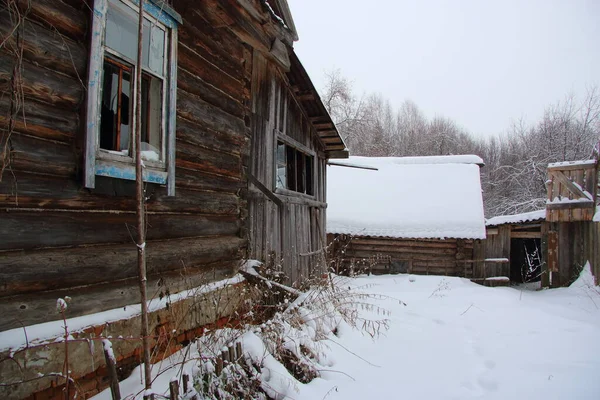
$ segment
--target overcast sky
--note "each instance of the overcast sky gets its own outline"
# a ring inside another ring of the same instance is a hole
[[[506,131],[512,121],[521,117],[532,123],[542,115],[545,106],[563,99],[567,94],[584,95],[586,87],[593,84],[600,85],[600,0],[369,0],[288,0],[300,38],[295,45],[296,51],[318,90],[322,91],[325,71],[339,68],[344,76],[352,80],[357,93],[381,93],[396,108],[406,99],[412,99],[429,118],[438,115],[449,117],[475,135],[492,135]]]

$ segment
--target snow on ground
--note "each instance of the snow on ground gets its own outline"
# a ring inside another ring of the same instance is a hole
[[[407,303],[406,308],[390,300],[380,303],[392,312],[389,331],[377,340],[372,340],[356,331],[345,331],[338,340],[340,346],[331,344],[332,358],[337,361],[329,369],[342,371],[356,380],[331,372],[301,388],[296,399],[401,399],[600,399],[600,383],[598,372],[600,368],[600,289],[591,287],[580,280],[570,288],[536,291],[524,291],[505,287],[489,288],[474,284],[465,279],[434,276],[416,276],[411,283],[407,275],[357,278],[355,284],[375,284],[371,292],[399,298]],[[345,350],[342,346],[363,357],[364,361]],[[583,279],[592,282],[588,273]]]
[[[591,286],[593,281],[588,269],[570,288],[536,291],[505,287],[487,288],[461,278],[434,276],[395,275],[363,277],[350,280],[344,284],[359,287],[366,293],[381,295],[381,300],[368,300],[392,313],[388,316],[361,308],[361,315],[376,319],[389,318],[389,330],[376,339],[342,323],[338,328],[337,336],[332,334],[323,342],[328,349],[326,356],[317,367],[322,375],[309,383],[289,382],[286,399],[522,399],[600,399],[600,339],[600,288]],[[140,375],[138,371],[121,385],[125,393],[135,393],[140,387]],[[170,374],[164,374],[154,388],[167,387]],[[282,364],[265,365],[280,377],[286,374],[279,370]],[[106,390],[96,399],[111,399]],[[184,368],[191,371],[191,365]]]

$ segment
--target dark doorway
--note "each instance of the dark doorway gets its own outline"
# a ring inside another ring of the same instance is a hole
[[[524,239],[519,238],[515,239],[511,239],[510,270],[510,279],[512,282],[521,283],[540,281],[541,269],[541,240],[537,238],[532,238]]]

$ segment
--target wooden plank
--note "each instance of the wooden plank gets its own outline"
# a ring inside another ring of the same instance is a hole
[[[95,188],[95,171],[96,153],[98,145],[98,135],[100,124],[99,104],[101,104],[101,70],[104,58],[104,47],[102,43],[106,24],[107,0],[94,1],[93,10],[92,27],[90,45],[90,58],[88,71],[86,116],[87,120],[85,131],[84,170],[84,186],[87,188]]]
[[[558,170],[559,171],[580,170],[588,169],[592,169],[595,167],[594,163],[589,163],[587,164],[573,164],[569,165],[551,166],[548,167],[548,171],[552,171],[553,172]],[[588,160],[591,161],[593,160]]]
[[[22,294],[76,287],[95,284],[115,282],[135,278],[137,273],[135,261],[137,256],[137,250],[134,243],[114,245],[84,246],[80,247],[0,252],[0,260],[2,264],[0,275],[3,284],[0,288],[0,298]],[[244,243],[244,239],[233,236],[185,238],[175,240],[147,241],[148,265],[148,274],[153,277],[169,273],[183,273],[182,268],[197,268],[224,260],[239,259],[239,251]]]
[[[167,193],[170,197],[175,195],[176,179],[176,148],[176,110],[177,106],[176,99],[177,94],[178,68],[178,60],[177,47],[171,44],[169,58],[169,74],[168,91],[169,89],[167,123],[168,128],[166,142],[167,140],[167,156],[166,160],[167,174]],[[177,29],[171,29],[171,33],[170,44],[178,43],[178,36]]]
[[[525,239],[538,239],[542,236],[541,232],[534,232],[516,231],[512,231],[511,236],[512,239],[518,239],[516,238]]]
[[[431,239],[424,239],[420,240],[416,239],[400,239],[384,238],[362,237],[355,237],[351,239],[353,244],[369,245],[388,246],[424,247],[423,246],[434,248],[445,248],[456,249],[456,243],[454,239],[445,240]]]
[[[555,230],[548,231],[548,270],[551,272],[558,272],[558,234]]]
[[[249,181],[254,185],[268,198],[279,207],[283,207],[283,202],[272,192],[267,188],[255,177],[250,173],[248,173],[247,176]]]
[[[570,192],[578,198],[588,198],[588,196],[577,186],[573,184],[573,182],[566,177],[563,172],[557,170],[550,173],[555,178]]]
[[[563,203],[552,203],[546,205],[547,210],[568,210],[578,208],[582,208],[586,209],[590,208],[594,208],[595,206],[594,202],[590,200],[591,201],[582,201]]]

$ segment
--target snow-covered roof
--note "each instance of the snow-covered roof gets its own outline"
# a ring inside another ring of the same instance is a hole
[[[522,223],[531,221],[544,220],[546,217],[546,211],[544,208],[543,210],[539,210],[525,213],[510,215],[497,216],[486,220],[486,226],[493,226],[505,224],[511,224]]]
[[[485,238],[485,228],[479,166],[483,161],[480,157],[470,155],[425,157],[349,157],[347,164],[373,167],[379,170],[369,170],[336,166],[329,166],[327,170],[327,232],[338,233],[357,235],[408,238],[461,238],[480,239]]]

